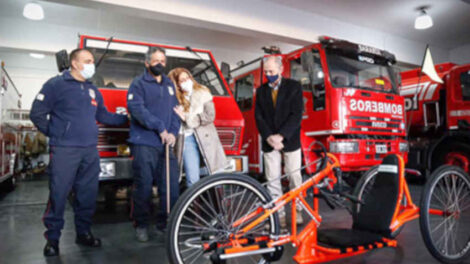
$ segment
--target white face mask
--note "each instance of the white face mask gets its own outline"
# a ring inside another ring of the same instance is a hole
[[[89,79],[92,78],[95,72],[95,65],[92,63],[88,64],[83,64],[83,70],[80,71],[80,73],[85,79]]]
[[[193,84],[192,80],[188,79],[190,80],[188,80],[180,84],[182,90],[190,94],[192,93],[193,88]]]

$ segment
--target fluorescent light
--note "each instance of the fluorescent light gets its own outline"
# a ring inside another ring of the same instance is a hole
[[[44,11],[42,7],[42,6],[37,3],[33,2],[30,2],[24,6],[23,15],[25,17],[31,20],[40,20],[44,19]]]
[[[416,29],[420,30],[429,28],[433,26],[433,22],[431,16],[428,15],[424,9],[423,10],[422,8],[421,13],[415,20],[415,24],[414,25],[415,29]]]
[[[44,54],[40,53],[30,53],[29,55],[34,58],[37,59],[42,59],[46,56]]]

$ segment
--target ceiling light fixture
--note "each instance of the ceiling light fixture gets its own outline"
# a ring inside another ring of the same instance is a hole
[[[29,53],[30,56],[36,59],[41,59],[45,58],[45,54],[39,53]]]
[[[31,20],[40,20],[44,19],[44,11],[41,5],[35,2],[30,2],[25,5],[23,11],[23,16]]]
[[[415,23],[414,25],[415,29],[421,30],[429,28],[433,26],[433,22],[431,16],[428,15],[426,11],[428,8],[429,10],[429,6],[423,6],[416,9],[420,12],[420,15],[415,19]]]

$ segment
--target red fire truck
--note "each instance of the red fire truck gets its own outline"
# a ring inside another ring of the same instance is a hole
[[[408,145],[405,139],[404,100],[398,93],[398,75],[392,66],[395,62],[394,55],[376,48],[327,37],[321,37],[319,43],[313,44],[287,54],[278,55],[282,57],[284,71],[283,76],[297,80],[303,85],[304,110],[301,126],[302,147],[305,163],[308,156],[306,152],[311,141],[318,140],[325,144],[340,160],[343,170],[348,172],[361,172],[379,163],[383,157],[391,153],[399,153],[406,156]],[[247,130],[243,139],[242,153],[248,155],[250,171],[262,174],[263,166],[261,144],[254,117],[254,101],[255,89],[266,81],[262,68],[263,60],[258,61],[232,70],[233,79],[232,86],[236,100],[245,118]],[[359,173],[350,173],[359,177]]]
[[[248,168],[246,156],[240,156],[241,145],[244,129],[244,122],[243,117],[234,100],[225,79],[212,54],[209,50],[197,49],[124,40],[112,38],[108,39],[100,37],[81,35],[79,47],[89,49],[94,53],[97,60],[104,56],[92,80],[102,93],[106,105],[109,111],[120,113],[127,113],[126,105],[126,97],[127,91],[133,79],[144,71],[145,54],[151,46],[166,48],[167,61],[166,68],[170,70],[177,67],[184,67],[191,71],[196,80],[210,89],[214,98],[216,113],[215,125],[226,154],[228,155],[231,164],[227,171],[247,172]],[[101,184],[106,183],[116,186],[130,182],[132,178],[131,159],[127,141],[129,130],[128,125],[121,127],[110,127],[100,124],[98,147],[101,159],[101,169],[100,180]]]
[[[435,66],[436,72],[445,83],[441,84],[433,81],[419,69],[402,72],[402,85],[400,91],[401,95],[405,97],[405,107],[410,128],[409,135],[410,150],[408,166],[419,170],[427,175],[442,164],[450,164],[457,165],[469,172],[470,166],[470,64],[458,65],[451,63],[443,63]]]
[[[0,190],[12,191],[15,186],[15,166],[17,163],[19,152],[20,137],[19,130],[19,125],[14,120],[13,114],[21,108],[21,96],[8,74],[5,68],[4,62],[0,60],[1,65],[0,74],[0,125]]]

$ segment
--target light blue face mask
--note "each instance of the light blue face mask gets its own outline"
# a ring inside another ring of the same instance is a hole
[[[85,79],[89,79],[92,78],[95,72],[95,65],[92,63],[88,64],[83,64],[83,70],[80,71],[80,73]]]

